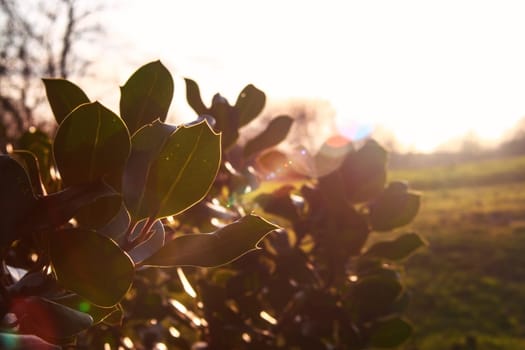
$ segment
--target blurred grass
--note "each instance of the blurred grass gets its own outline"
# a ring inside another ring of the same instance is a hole
[[[467,187],[525,181],[525,156],[517,156],[495,159],[491,159],[453,164],[445,166],[427,167],[427,168],[415,170],[411,169],[394,169],[389,171],[389,179],[402,179],[408,181],[414,189],[425,189]]]
[[[525,213],[525,157],[520,157],[456,165],[452,170],[447,167],[391,172],[390,179],[407,179],[416,188],[422,189],[422,204],[420,212],[413,223],[402,231],[413,230],[421,234],[429,242],[429,246],[410,258],[405,265],[405,281],[412,297],[407,316],[414,322],[416,336],[403,348],[407,350],[472,350],[508,350],[525,349]],[[467,347],[467,337],[476,340],[476,348]]]

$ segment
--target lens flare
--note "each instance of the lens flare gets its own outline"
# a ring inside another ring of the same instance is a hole
[[[374,129],[374,127],[372,124],[359,122],[357,121],[353,121],[349,123],[345,121],[345,123],[338,123],[338,130],[341,135],[352,141],[359,141],[371,136]]]

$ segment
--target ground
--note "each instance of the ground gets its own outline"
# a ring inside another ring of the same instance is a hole
[[[404,277],[408,290],[413,294],[407,317],[411,319],[415,327],[415,337],[403,347],[407,350],[445,350],[449,349],[482,350],[503,349],[507,350],[525,349],[525,238],[525,182],[522,178],[525,173],[525,157],[515,157],[503,159],[414,170],[397,170],[390,172],[390,179],[408,179],[416,189],[421,189],[423,196],[421,210],[416,219],[407,229],[416,231],[425,237],[430,245],[406,261]],[[475,341],[478,347],[467,346]]]

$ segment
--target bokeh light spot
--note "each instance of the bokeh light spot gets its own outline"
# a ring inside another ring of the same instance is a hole
[[[91,307],[89,303],[87,302],[80,302],[78,306],[78,310],[82,312],[87,313],[89,312]]]

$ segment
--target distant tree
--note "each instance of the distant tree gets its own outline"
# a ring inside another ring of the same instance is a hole
[[[35,110],[44,102],[40,77],[59,77],[66,78],[71,75],[83,73],[90,63],[90,59],[80,53],[82,44],[100,36],[103,30],[93,14],[100,12],[101,7],[89,2],[77,0],[30,0],[26,1],[0,0],[0,150],[4,150],[6,143],[18,136],[30,126],[35,124]]]
[[[499,147],[499,151],[504,154],[519,155],[525,153],[525,117],[519,120],[512,130]]]

